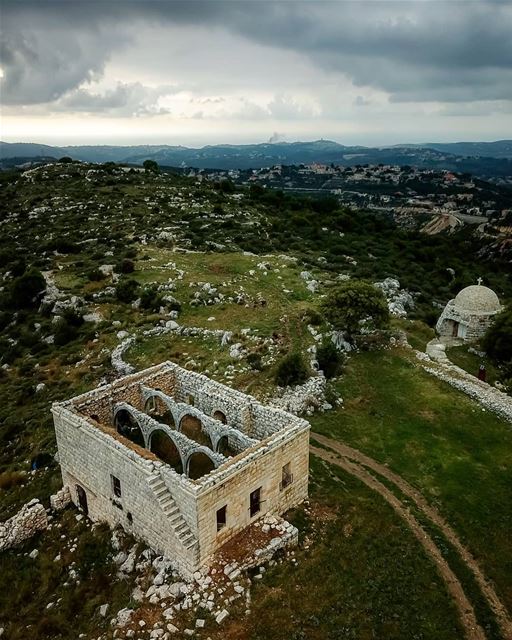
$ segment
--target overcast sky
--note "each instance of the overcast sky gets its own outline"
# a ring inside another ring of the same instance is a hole
[[[0,82],[2,106],[1,139],[9,141],[31,141],[53,144],[119,144],[162,143],[195,146],[220,142],[236,143],[327,138],[343,143],[375,145],[408,142],[503,139],[512,137],[512,1],[484,0],[365,1],[288,0],[280,2],[261,0],[1,0]]]

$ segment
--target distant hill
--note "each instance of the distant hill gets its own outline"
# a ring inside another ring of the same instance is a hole
[[[466,156],[482,157],[503,158],[512,159],[512,140],[501,140],[492,142],[466,142],[444,143],[426,143],[419,145],[399,145],[415,148],[428,148],[452,154]]]
[[[357,164],[379,164],[413,165],[425,168],[445,169],[467,172],[483,177],[512,175],[512,142],[507,140],[488,143],[431,143],[424,145],[405,145],[377,148],[358,146],[347,146],[328,140],[318,140],[311,142],[286,142],[243,145],[212,145],[199,148],[191,148],[182,146],[156,145],[121,146],[105,145],[55,147],[31,143],[10,143],[0,142],[0,159],[4,167],[10,165],[6,161],[11,158],[54,157],[70,156],[77,160],[100,163],[110,161],[140,164],[147,159],[152,159],[164,166],[187,166],[212,169],[240,169],[259,168],[276,164],[294,165],[313,162],[334,163],[347,166]]]

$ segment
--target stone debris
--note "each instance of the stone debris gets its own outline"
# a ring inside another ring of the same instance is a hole
[[[36,533],[48,527],[48,519],[46,511],[43,505],[35,498],[24,505],[16,515],[4,522],[0,524],[0,551],[12,548],[20,544],[31,537]]]
[[[295,415],[302,415],[300,414],[312,415],[315,410],[327,410],[332,409],[332,405],[327,402],[325,397],[326,389],[326,380],[322,373],[320,375],[309,378],[304,384],[285,388],[281,395],[275,397],[270,399],[269,403],[274,406],[289,412]]]

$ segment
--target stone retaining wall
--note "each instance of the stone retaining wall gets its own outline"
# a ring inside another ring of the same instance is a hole
[[[48,525],[47,515],[44,507],[37,499],[33,499],[22,507],[18,513],[8,520],[0,524],[0,551],[12,548],[19,545],[39,531],[46,529]]]

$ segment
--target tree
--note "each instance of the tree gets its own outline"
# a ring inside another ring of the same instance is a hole
[[[494,322],[488,329],[482,341],[483,346],[489,357],[496,362],[502,364],[512,363],[512,308],[502,312],[496,317]]]
[[[345,331],[351,336],[358,331],[362,322],[367,320],[375,328],[384,328],[389,323],[389,313],[387,303],[381,291],[368,282],[355,280],[349,280],[339,285],[329,293],[322,307],[325,318],[333,325],[336,330]]]
[[[143,162],[143,166],[144,168],[146,173],[158,173],[159,171],[159,166],[156,161],[148,159],[147,159]]]

